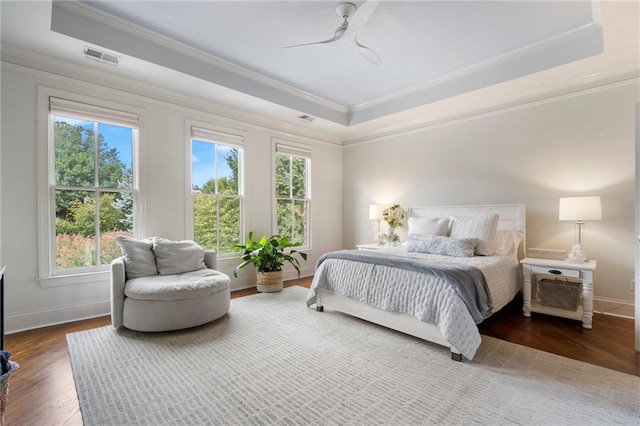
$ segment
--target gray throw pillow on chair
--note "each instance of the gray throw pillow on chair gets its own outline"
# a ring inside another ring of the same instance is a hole
[[[159,238],[155,238],[153,244],[153,251],[155,254],[158,270],[160,275],[169,275],[193,271],[206,268],[204,261],[205,252],[203,248],[193,241],[172,241]]]
[[[117,239],[124,257],[126,274],[127,279],[131,279],[145,276],[158,275],[158,269],[156,265],[156,258],[153,251],[153,240],[149,239],[143,240],[139,240],[124,236],[118,236]]]

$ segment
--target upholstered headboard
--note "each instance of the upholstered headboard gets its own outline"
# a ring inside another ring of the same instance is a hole
[[[523,204],[500,204],[498,205],[476,205],[454,206],[430,206],[409,208],[408,213],[409,217],[441,217],[464,216],[469,216],[486,213],[497,213],[499,217],[498,229],[520,231],[524,236],[523,240],[520,246],[518,258],[525,257],[526,237],[526,206]]]

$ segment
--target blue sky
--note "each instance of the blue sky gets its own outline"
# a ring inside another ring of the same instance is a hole
[[[193,140],[192,147],[192,180],[194,185],[201,187],[209,180],[215,178],[215,150],[216,144],[209,142],[197,140]],[[109,124],[99,123],[99,130],[108,146],[117,150],[120,161],[130,170],[132,166],[132,134],[131,129]],[[234,148],[223,145],[217,145],[218,169],[218,177],[231,177],[232,173],[225,159],[229,151]],[[63,121],[73,125],[79,125],[85,128],[93,129],[93,122],[86,121],[67,117],[56,117],[59,121]]]
[[[132,132],[130,128],[116,126],[102,123],[99,126],[99,131],[110,148],[116,148],[118,152],[118,156],[121,162],[124,163],[126,168],[130,170],[132,169]]]
[[[194,139],[192,143],[192,183],[200,188],[209,180],[215,178],[215,148],[216,144],[211,143]],[[218,151],[217,155],[218,159],[218,177],[231,177],[232,173],[225,159],[228,153],[232,148],[222,145],[218,145]]]

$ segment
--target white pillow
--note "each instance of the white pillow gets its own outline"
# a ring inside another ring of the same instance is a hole
[[[410,217],[408,220],[408,233],[423,234],[442,236],[447,236],[449,233],[449,218],[438,218],[416,217]]]
[[[159,238],[155,238],[153,244],[153,251],[155,254],[157,266],[160,275],[169,275],[193,271],[206,268],[204,261],[204,257],[205,253],[203,248],[193,241],[172,241]]]
[[[489,213],[472,216],[455,216],[452,220],[451,238],[459,239],[468,238],[478,238],[479,242],[476,248],[476,254],[481,255],[492,255],[494,252],[494,244],[499,218],[499,214]]]
[[[156,258],[152,249],[153,243],[152,239],[139,240],[121,235],[117,237],[117,241],[120,246],[124,259],[126,275],[127,279],[153,275],[158,275],[158,270],[156,264]]]
[[[436,254],[457,257],[470,257],[474,256],[475,248],[479,241],[477,238],[454,239],[444,236],[438,236],[422,234],[417,234],[409,233],[406,245],[408,252],[416,252]]]
[[[495,241],[495,247],[494,254],[503,255],[517,255],[519,246],[523,239],[524,235],[518,231],[506,230],[497,230]]]

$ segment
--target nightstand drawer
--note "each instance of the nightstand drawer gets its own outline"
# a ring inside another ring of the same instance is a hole
[[[534,266],[532,264],[531,268],[532,274],[541,274],[555,276],[560,276],[576,278],[580,278],[580,270],[548,267]]]

